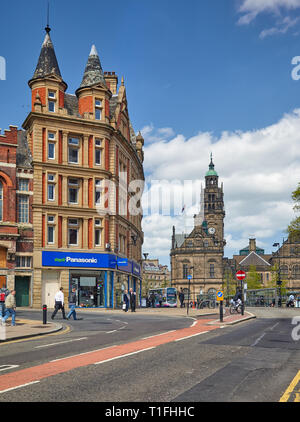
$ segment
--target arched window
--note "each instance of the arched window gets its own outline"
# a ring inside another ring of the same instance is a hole
[[[1,182],[0,183],[0,221],[3,221],[3,186]]]

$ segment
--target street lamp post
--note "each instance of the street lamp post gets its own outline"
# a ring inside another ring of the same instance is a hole
[[[279,243],[275,243],[274,242],[273,247],[278,247],[276,254],[278,258],[278,279],[276,283],[279,288],[279,294],[278,307],[281,307],[282,305],[281,285],[282,284],[281,280],[280,265],[280,255],[279,253],[280,245]]]

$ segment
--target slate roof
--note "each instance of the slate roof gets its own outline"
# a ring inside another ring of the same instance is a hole
[[[106,88],[106,84],[103,71],[97,51],[94,45],[93,45],[87,62],[82,82],[80,86],[80,88],[86,87],[90,87],[96,84],[101,84],[105,86]]]
[[[255,252],[253,251],[241,261],[239,263],[240,266],[271,266],[271,264],[264,259]]]
[[[183,244],[187,237],[187,235],[185,234],[175,234],[175,243],[174,241],[175,248],[180,248]]]
[[[69,115],[80,117],[80,115],[78,111],[78,98],[74,95],[69,94],[65,93],[64,102],[64,106],[67,110]]]
[[[53,44],[50,37],[49,32],[47,32],[42,46],[37,66],[32,79],[43,78],[50,75],[55,75],[61,77],[61,75],[56,56]]]
[[[16,161],[17,167],[32,169],[32,157],[31,152],[28,145],[27,139],[27,135],[26,131],[20,130],[18,132],[18,143],[16,155]]]

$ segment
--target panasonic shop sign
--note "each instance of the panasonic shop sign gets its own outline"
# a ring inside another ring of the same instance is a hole
[[[109,254],[75,253],[48,251],[42,251],[42,266],[67,267],[71,267],[94,268],[114,268],[113,261],[115,257]]]

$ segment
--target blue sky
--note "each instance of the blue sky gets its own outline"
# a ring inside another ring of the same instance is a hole
[[[187,152],[195,137],[198,146],[199,158],[187,154],[178,174],[182,178],[203,178],[209,161],[209,152],[215,148],[216,166],[220,175],[224,179],[229,211],[237,217],[240,211],[247,222],[252,218],[260,219],[263,214],[247,213],[256,197],[261,198],[261,182],[256,182],[257,190],[246,196],[244,186],[234,185],[243,172],[263,178],[278,173],[278,187],[283,178],[288,181],[266,205],[274,209],[274,200],[286,205],[277,214],[285,213],[286,221],[269,214],[269,220],[273,220],[274,230],[268,232],[256,231],[253,223],[241,233],[240,223],[228,214],[227,220],[229,245],[228,255],[245,246],[247,234],[261,234],[261,243],[264,247],[282,239],[284,229],[292,216],[290,194],[300,179],[296,170],[299,161],[295,154],[283,161],[280,147],[275,148],[276,169],[272,168],[270,157],[273,148],[266,150],[255,138],[264,138],[264,129],[274,129],[274,136],[281,147],[292,137],[297,150],[298,117],[293,119],[293,110],[300,106],[300,82],[292,79],[292,57],[300,55],[300,0],[188,0],[184,2],[177,0],[116,0],[112,3],[95,0],[50,0],[50,18],[51,34],[62,75],[69,87],[68,92],[73,93],[79,87],[91,45],[96,45],[104,71],[114,71],[125,78],[131,120],[135,131],[142,129],[146,140],[145,169],[149,178],[162,176],[151,153],[173,148],[179,135],[182,148]],[[47,0],[1,2],[0,55],[5,58],[7,66],[7,79],[0,82],[0,128],[8,128],[9,124],[21,126],[30,108],[30,91],[27,83],[34,73],[44,36]],[[248,148],[256,145],[256,154],[249,163],[246,148],[241,155],[246,160],[234,161],[234,151],[228,150],[228,156],[223,154],[224,130],[232,140],[236,131],[251,139]],[[168,221],[164,246],[153,248],[152,222],[145,220],[145,247],[150,254],[159,256],[165,264],[169,262],[168,250],[173,220]],[[294,123],[294,133],[281,135],[282,126],[287,128]],[[242,191],[243,205],[237,205],[234,193]],[[166,161],[160,165],[165,169],[170,164]],[[189,172],[192,161],[194,166],[194,173]],[[286,114],[292,117],[281,122]],[[268,153],[268,160],[261,160]]]
[[[292,57],[300,54],[300,38],[292,31],[284,36],[278,35],[261,40],[258,35],[262,29],[272,25],[272,16],[264,15],[249,25],[238,26],[238,2],[214,0],[207,1],[189,0],[185,2],[174,0],[116,0],[113,8],[110,2],[65,0],[50,0],[50,19],[51,33],[62,74],[69,87],[69,92],[74,92],[80,83],[91,44],[96,43],[104,70],[114,70],[125,77],[131,117],[135,128],[140,128],[151,122],[156,127],[172,127],[176,133],[183,133],[187,136],[193,136],[200,130],[218,133],[224,130],[246,130],[265,126],[274,122],[284,113],[298,106],[299,87],[290,77]],[[1,2],[0,55],[6,58],[7,66],[7,81],[0,83],[0,97],[1,128],[7,127],[11,123],[21,125],[29,106],[29,90],[27,83],[34,71],[44,36],[44,29],[46,18],[46,0],[26,0],[28,1]]]

